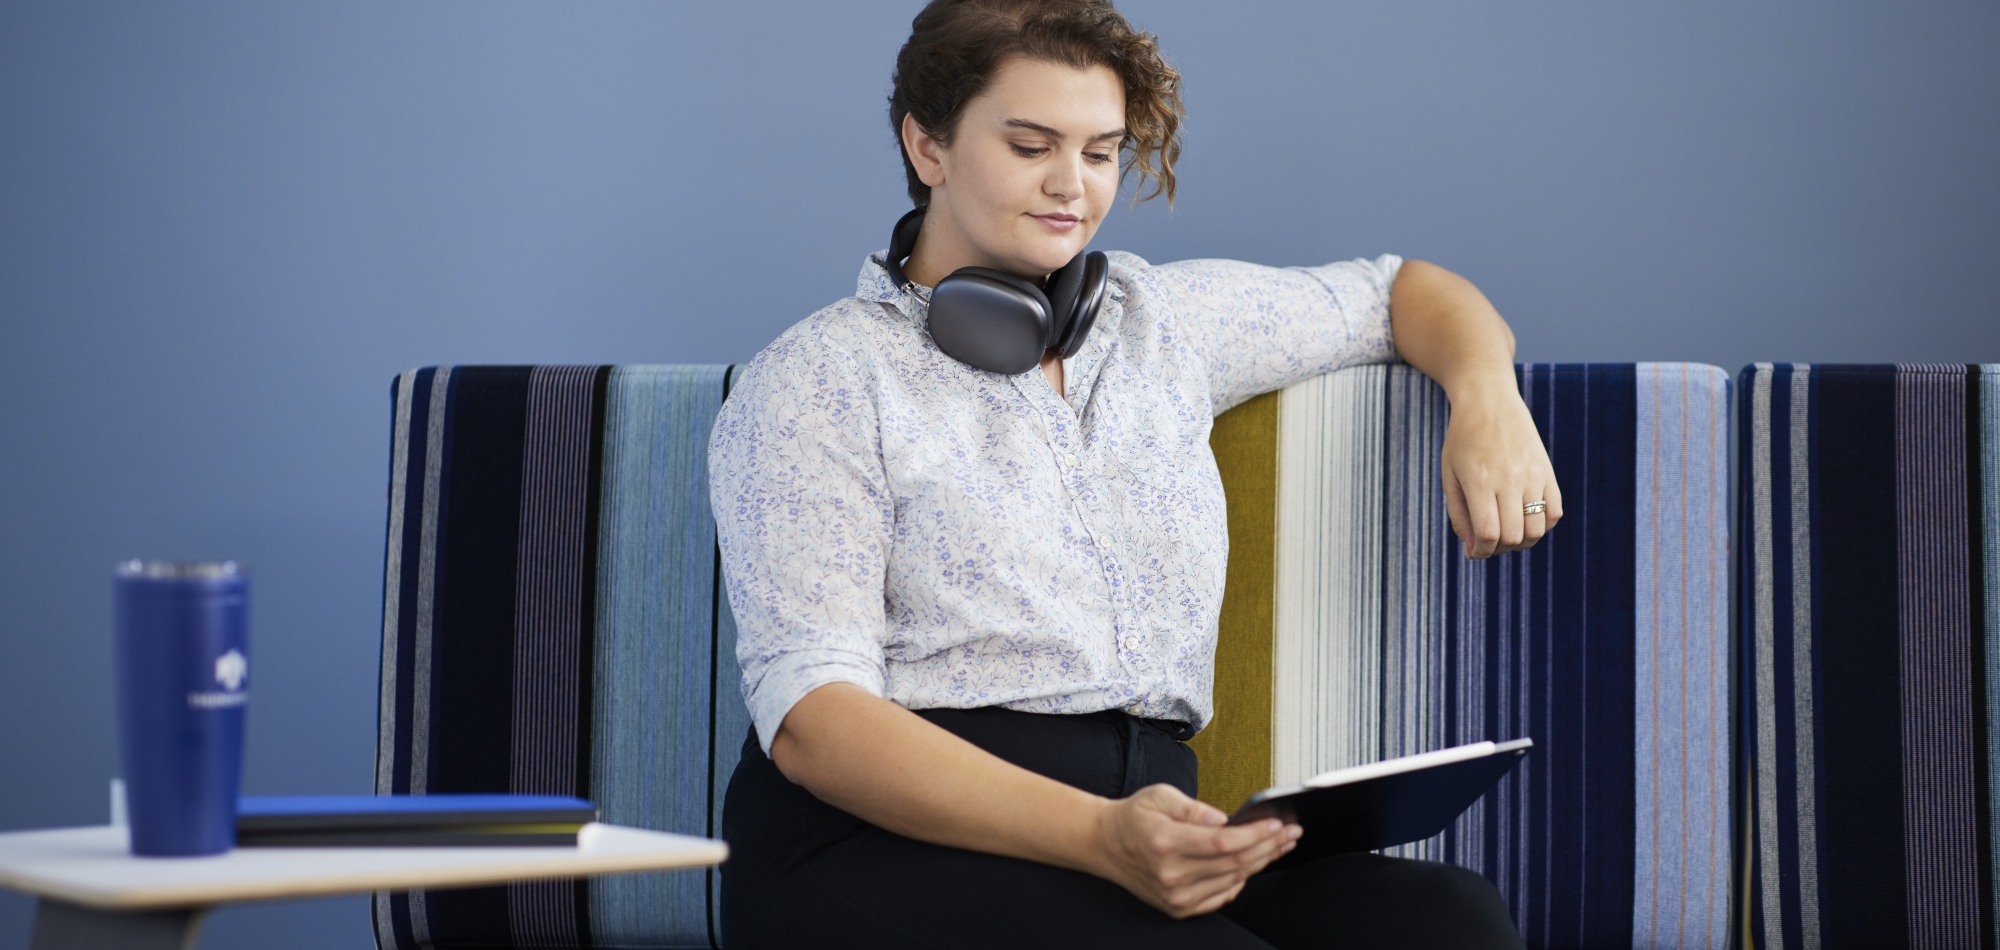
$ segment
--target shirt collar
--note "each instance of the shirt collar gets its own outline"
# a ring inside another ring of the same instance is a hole
[[[887,251],[878,251],[864,259],[857,281],[856,297],[890,305],[907,318],[921,325],[927,315],[929,288],[914,284],[915,293],[896,286],[886,267]]]

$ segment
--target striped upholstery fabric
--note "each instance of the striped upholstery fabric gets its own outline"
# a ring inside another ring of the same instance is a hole
[[[1994,726],[2000,714],[2000,539],[2000,366],[1756,364],[1742,372],[1740,612],[1742,736],[1749,792],[1746,938],[1765,948],[1991,948],[2000,936],[1993,872],[2000,808],[1990,786],[2000,754]]]
[[[719,836],[723,792],[748,726],[734,656],[734,625],[718,580],[717,549],[706,484],[706,441],[732,372],[723,366],[426,367],[395,380],[376,787],[383,794],[494,792],[570,794],[595,800],[606,822],[707,836]],[[696,871],[449,891],[376,894],[372,912],[381,947],[714,947],[717,900],[715,873]]]
[[[1565,522],[1534,550],[1475,563],[1462,558],[1450,533],[1437,469],[1448,409],[1441,389],[1407,366],[1366,366],[1339,371],[1248,402],[1218,418],[1212,437],[1227,492],[1232,547],[1217,658],[1216,719],[1193,743],[1202,759],[1202,798],[1231,810],[1254,791],[1330,768],[1484,739],[1534,738],[1538,748],[1525,764],[1442,835],[1397,851],[1474,867],[1498,883],[1530,948],[1724,948],[1729,941],[1731,840],[1728,662],[1727,445],[1729,378],[1718,368],[1688,364],[1523,366],[1520,386],[1549,447],[1568,507]]]

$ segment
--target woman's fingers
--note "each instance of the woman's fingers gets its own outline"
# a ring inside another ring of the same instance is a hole
[[[1124,828],[1113,836],[1123,839],[1126,887],[1163,911],[1179,918],[1212,911],[1235,898],[1248,878],[1293,849],[1302,833],[1299,826],[1270,819],[1229,827],[1222,812],[1193,799],[1168,785],[1150,786],[1120,803],[1112,826]]]
[[[1226,859],[1257,847],[1281,835],[1284,827],[1276,818],[1249,824],[1210,829],[1179,826],[1171,844],[1172,852],[1182,857],[1192,859]]]
[[[1499,543],[1496,547],[1496,553],[1506,553],[1526,548],[1526,518],[1525,507],[1521,499],[1524,492],[1519,481],[1511,479],[1495,498],[1501,524]]]
[[[1546,503],[1545,515],[1547,528],[1553,529],[1563,516],[1561,493],[1559,485],[1552,476],[1547,479],[1542,491],[1541,497]]]
[[[1522,540],[1516,549],[1525,549],[1533,547],[1546,533],[1547,527],[1546,513],[1538,512],[1524,515]]]
[[[1501,515],[1494,493],[1490,487],[1483,485],[1462,486],[1466,499],[1473,534],[1467,541],[1467,556],[1474,559],[1483,559],[1494,555],[1501,542],[1502,528]]]
[[[1473,528],[1465,491],[1459,480],[1446,464],[1443,480],[1447,504],[1447,512],[1452,528],[1459,539],[1467,556],[1471,556],[1473,548]]]
[[[1195,860],[1178,867],[1163,868],[1162,880],[1164,908],[1177,916],[1210,912],[1233,899],[1248,878],[1293,849],[1298,836],[1298,826],[1293,825],[1249,847],[1223,857]]]

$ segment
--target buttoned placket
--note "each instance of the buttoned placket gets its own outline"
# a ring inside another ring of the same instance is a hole
[[[1029,403],[1049,445],[1071,507],[1083,529],[1113,597],[1113,647],[1121,666],[1134,672],[1142,683],[1150,678],[1137,621],[1129,595],[1129,582],[1121,559],[1108,543],[1113,534],[1105,523],[1110,517],[1094,509],[1088,500],[1104,491],[1103,486],[1093,483],[1083,463],[1082,417],[1072,403],[1089,404],[1088,393],[1058,394],[1039,367],[1011,378],[1017,389]],[[1128,708],[1139,708],[1139,695]],[[1073,379],[1066,365],[1065,382]],[[1083,397],[1074,400],[1065,397],[1072,394]]]
[[[1059,394],[1039,366],[1010,378],[1018,392],[1027,400],[1061,475],[1059,480],[1113,596],[1113,650],[1120,664],[1144,682],[1151,678],[1136,612],[1131,603],[1124,565],[1107,543],[1112,534],[1091,507],[1084,499],[1104,488],[1086,483],[1082,419],[1109,355],[1110,339],[1122,314],[1121,301],[1113,295],[1079,356],[1065,361],[1064,381],[1068,392]],[[922,328],[927,322],[928,298],[917,292],[904,292],[881,302]],[[1142,714],[1145,694],[1139,694],[1124,708],[1132,715]]]

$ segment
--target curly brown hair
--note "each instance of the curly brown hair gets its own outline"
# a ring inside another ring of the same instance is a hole
[[[1181,152],[1180,127],[1184,112],[1180,96],[1180,74],[1161,56],[1155,35],[1134,30],[1108,0],[931,0],[912,22],[912,35],[898,54],[890,104],[891,125],[900,147],[903,118],[909,114],[928,135],[949,146],[966,104],[984,90],[1001,65],[1016,56],[1085,68],[1105,65],[1117,74],[1125,88],[1127,137],[1119,144],[1124,155],[1119,182],[1135,170],[1153,191],[1133,197],[1136,202],[1164,194],[1172,205],[1176,184],[1173,166]],[[902,154],[910,196],[916,207],[928,206],[930,195],[906,152]]]

